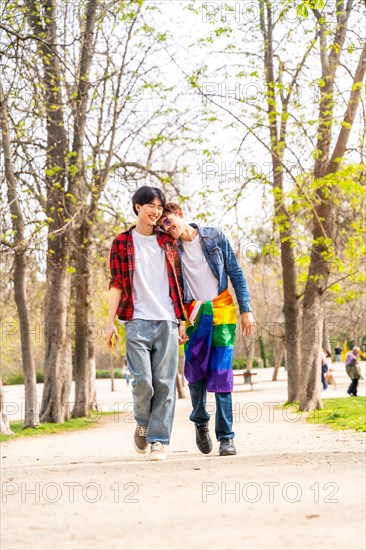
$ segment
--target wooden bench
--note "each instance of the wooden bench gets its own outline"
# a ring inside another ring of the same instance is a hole
[[[243,377],[243,384],[250,384],[251,386],[251,390],[253,390],[253,382],[252,377],[257,375],[259,373],[253,372],[241,371],[239,372],[235,370],[233,370],[234,381],[235,381],[235,377]]]

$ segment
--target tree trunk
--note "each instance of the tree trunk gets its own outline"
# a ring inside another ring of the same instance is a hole
[[[255,352],[255,341],[249,337],[248,341],[249,340],[247,348],[247,357],[246,372],[249,373],[251,372],[253,365],[254,356]]]
[[[327,322],[326,317],[324,314],[323,325],[322,349],[329,351],[331,354],[331,346],[329,330],[329,325]]]
[[[323,311],[321,294],[315,291],[307,293],[306,299],[304,299],[303,312],[302,346],[301,355],[302,359],[301,370],[302,374],[300,388],[300,409],[305,411],[322,408],[322,402],[320,393],[321,379],[321,347],[323,327]]]
[[[26,292],[25,258],[23,253],[16,253],[14,263],[14,294],[20,323],[22,363],[24,375],[25,395],[25,405],[24,428],[34,428],[39,426],[39,409],[37,399],[37,395],[36,372],[33,357],[31,338],[30,323]]]
[[[90,415],[89,405],[91,397],[89,393],[90,385],[89,359],[88,355],[89,343],[89,297],[90,265],[88,256],[89,242],[89,236],[90,228],[87,220],[84,218],[78,228],[77,234],[76,259],[76,274],[75,327],[75,398],[74,407],[72,413],[72,417],[82,417]]]
[[[114,378],[114,365],[113,354],[111,351],[109,355],[110,359],[110,363],[111,381],[111,391],[113,392],[115,391]]]
[[[91,325],[89,325],[88,330],[89,339],[88,340],[88,366],[89,386],[88,390],[90,405],[91,409],[97,410],[97,405],[96,382],[96,365],[95,346],[94,339],[95,335],[93,333]],[[90,283],[92,284],[92,272],[91,275],[91,279]]]
[[[307,281],[304,294],[301,348],[301,364],[300,397],[300,410],[309,410],[313,408],[322,408],[322,402],[320,393],[321,371],[321,350],[323,339],[324,307],[325,290],[327,286],[330,270],[330,264],[328,259],[329,250],[327,242],[331,243],[333,239],[334,227],[333,219],[334,215],[334,207],[328,197],[327,189],[324,196],[321,188],[318,193],[320,203],[314,209],[314,216],[313,243]]]
[[[184,353],[181,356],[179,353],[178,365],[178,369],[176,379],[176,385],[178,394],[178,398],[185,398],[184,385],[184,373],[183,375],[184,367],[184,360],[185,358]]]
[[[178,396],[179,399],[184,398],[185,398],[185,395],[183,386],[182,381],[182,377],[179,372],[177,372],[176,379],[176,384]]]
[[[285,96],[281,96],[282,116],[279,117],[280,105],[277,105],[276,90],[277,83],[281,81],[281,69],[275,77],[273,35],[274,25],[271,1],[260,0],[260,24],[264,42],[264,65],[267,88],[266,92],[272,166],[273,175],[274,205],[280,221],[275,221],[279,231],[281,247],[281,258],[283,282],[285,328],[288,375],[288,402],[295,402],[298,397],[298,388],[300,357],[299,322],[299,309],[296,279],[296,261],[291,216],[285,205],[283,194],[283,186],[284,154],[286,147],[286,123],[288,116],[288,107],[291,91]]]
[[[67,301],[70,294],[70,284],[69,275],[66,271],[66,259],[60,250],[60,263],[55,265],[51,259],[47,261],[47,289],[45,309],[45,352],[44,375],[44,387],[41,410],[41,422],[48,422],[61,423],[70,419],[70,412],[69,401],[72,377],[71,344],[71,333],[68,321],[68,306]],[[63,244],[58,244],[62,250]]]
[[[14,433],[11,429],[7,417],[3,412],[3,408],[4,400],[2,389],[2,381],[0,381],[0,433],[6,435],[14,435]]]
[[[43,71],[41,86],[44,92],[47,138],[46,177],[47,193],[46,215],[49,223],[48,248],[46,274],[47,278],[45,308],[45,334],[44,389],[41,410],[41,421],[61,423],[69,418],[69,398],[72,374],[71,359],[71,335],[68,329],[68,308],[70,293],[69,275],[67,271],[69,252],[69,236],[68,215],[65,211],[66,156],[68,151],[64,117],[64,110],[61,89],[62,82],[59,57],[57,50],[57,2],[53,0],[38,1],[34,0],[27,0],[27,18],[32,31],[40,39],[35,41],[39,58]]]
[[[336,70],[339,65],[347,30],[347,24],[353,4],[352,0],[348,0],[346,7],[342,2],[338,7],[337,26],[332,47],[327,44],[328,30],[324,20],[315,12],[319,22],[319,37],[322,72],[322,85],[320,89],[319,120],[317,135],[317,149],[319,153],[314,168],[315,183],[319,183],[313,219],[313,242],[308,277],[304,293],[302,335],[302,354],[300,398],[300,410],[308,410],[312,408],[322,408],[320,392],[321,368],[320,353],[323,340],[324,301],[331,265],[330,260],[333,254],[332,245],[334,234],[334,225],[335,205],[331,198],[333,190],[329,179],[321,181],[324,177],[336,173],[339,169],[341,160],[344,156],[360,98],[362,83],[366,70],[366,43],[361,52],[343,122],[332,155],[331,152],[334,99],[333,95]]]
[[[300,359],[300,343],[298,325],[299,327],[299,312],[297,306],[297,311],[291,310],[285,315],[286,329],[286,347],[287,367],[288,385],[287,383],[288,395],[288,402],[294,402],[298,400],[299,373]]]
[[[277,346],[275,358],[275,362],[273,374],[272,381],[277,381],[278,377],[278,372],[281,365],[281,364],[285,349],[285,339],[281,338]]]
[[[25,396],[25,409],[24,428],[30,427],[33,428],[39,426],[39,421],[37,397],[36,374],[32,350],[30,324],[26,290],[26,265],[25,258],[26,250],[24,246],[24,221],[18,197],[16,181],[14,174],[12,159],[7,107],[3,89],[0,82],[0,116],[1,120],[0,124],[5,163],[5,174],[8,190],[8,200],[14,234],[15,253],[14,258],[14,275],[13,279],[14,289],[14,295],[20,324],[22,364],[24,374]]]

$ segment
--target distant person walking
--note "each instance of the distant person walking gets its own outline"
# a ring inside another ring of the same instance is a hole
[[[359,347],[355,346],[352,350],[347,353],[345,364],[347,373],[351,380],[352,381],[347,391],[348,394],[352,396],[357,396],[358,382],[361,376],[361,370],[358,361],[358,356],[360,355],[361,351]]]
[[[333,365],[331,353],[327,350],[325,350],[327,369],[328,369],[326,375],[325,374],[325,379],[328,385],[331,384],[333,385],[335,390],[337,389],[336,380],[335,382],[334,373],[334,367]]]
[[[126,362],[124,362],[122,366],[122,373],[126,381],[126,385],[129,386],[130,380],[130,372],[128,366]]]
[[[324,390],[326,390],[328,386],[326,380],[326,375],[328,371],[328,368],[326,359],[326,355],[325,350],[322,350],[321,355],[321,378],[323,389]]]
[[[335,361],[337,362],[341,362],[342,349],[339,342],[337,342],[337,346],[335,348]]]

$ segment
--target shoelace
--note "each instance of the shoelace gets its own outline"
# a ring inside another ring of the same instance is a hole
[[[156,442],[152,443],[152,447],[151,445],[152,450],[160,450],[164,447],[163,446],[161,442]]]
[[[139,426],[138,427],[138,435],[142,437],[146,437],[147,433],[147,427]]]
[[[207,427],[203,426],[198,428],[198,436],[200,440],[205,439],[207,439],[207,437],[209,433],[209,429]]]

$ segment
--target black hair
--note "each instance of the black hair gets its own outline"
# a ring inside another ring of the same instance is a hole
[[[152,203],[157,197],[162,203],[163,208],[165,208],[166,201],[164,193],[158,188],[154,187],[146,186],[142,186],[136,191],[132,197],[133,212],[138,215],[135,205],[138,204],[142,205]]]

